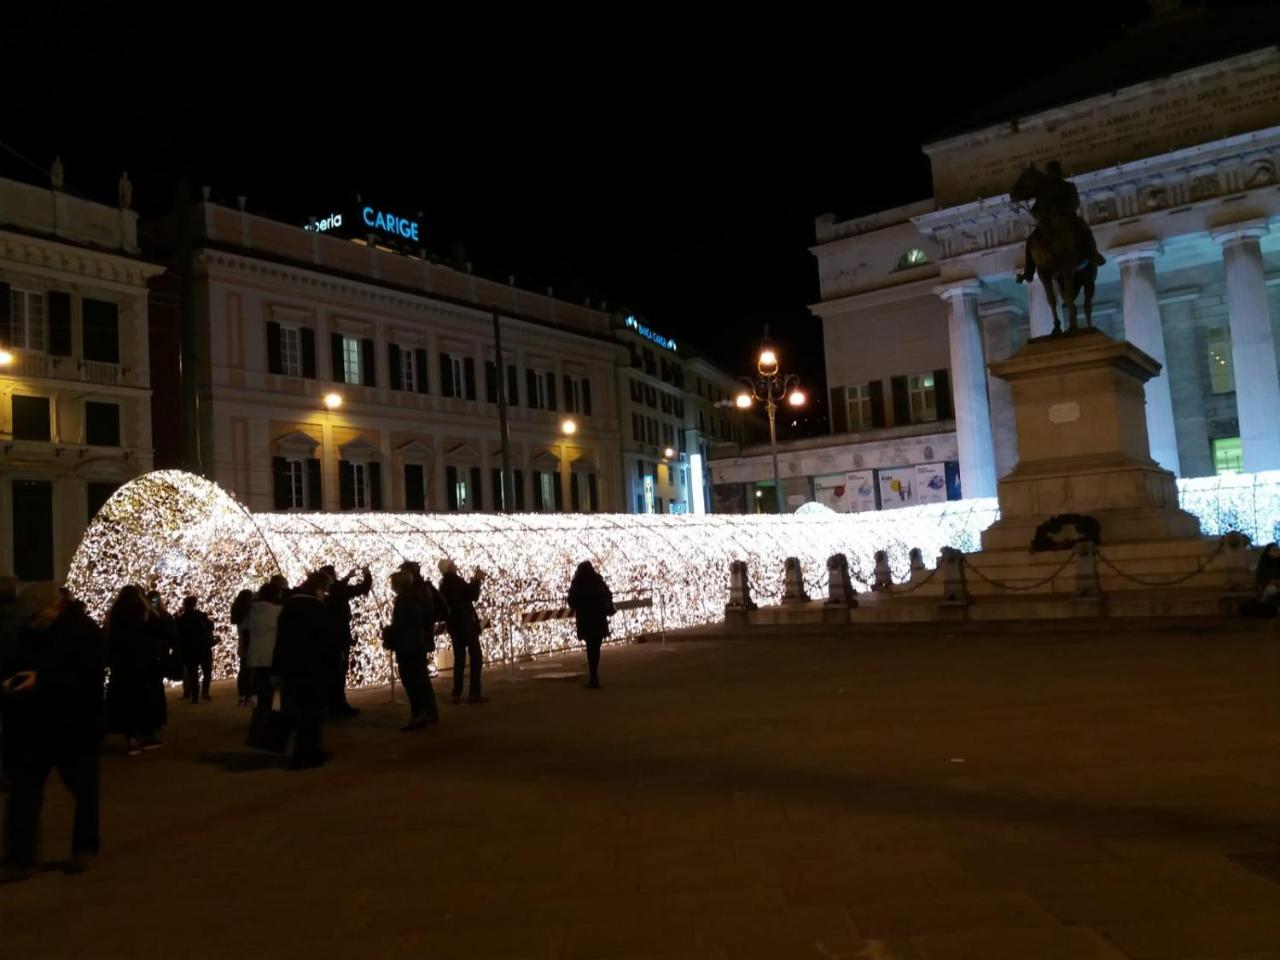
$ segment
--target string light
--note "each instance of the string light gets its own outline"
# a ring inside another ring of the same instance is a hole
[[[730,560],[747,559],[755,598],[764,605],[781,599],[783,560],[798,556],[811,596],[826,592],[826,559],[839,551],[848,557],[852,578],[865,585],[872,581],[875,550],[886,549],[896,580],[907,578],[910,548],[918,546],[929,563],[945,545],[969,551],[979,550],[979,534],[999,516],[995,499],[976,499],[853,514],[816,511],[785,515],[723,515],[283,513],[251,513],[217,484],[182,471],[157,471],[125,484],[108,500],[89,527],[73,559],[67,584],[100,621],[121,587],[130,582],[157,589],[171,611],[190,593],[214,619],[220,641],[215,653],[215,674],[232,677],[236,668],[236,636],[227,618],[234,596],[280,572],[293,584],[330,562],[342,573],[368,565],[375,579],[372,594],[353,603],[353,632],[357,641],[351,680],[356,686],[387,681],[389,664],[378,638],[392,606],[388,577],[406,560],[419,561],[425,574],[434,574],[438,560],[448,556],[465,576],[478,566],[487,573],[477,612],[491,625],[481,634],[487,660],[527,657],[577,646],[571,618],[523,626],[521,613],[562,605],[575,565],[587,558],[597,566],[619,599],[652,595],[654,607],[620,612],[612,621],[614,639],[722,620]],[[1183,506],[1200,516],[1206,535],[1241,529],[1259,542],[1280,538],[1280,472],[1179,481]]]

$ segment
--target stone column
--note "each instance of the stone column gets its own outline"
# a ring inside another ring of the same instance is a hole
[[[1005,476],[1015,467],[1018,461],[1015,417],[1010,384],[998,378],[987,377],[987,384],[996,472],[997,478]],[[1021,318],[1016,305],[1006,302],[998,302],[980,307],[979,314],[985,337],[985,353],[988,364],[1007,359],[1014,351],[1014,329]]]
[[[1155,257],[1160,250],[1158,242],[1146,242],[1111,250],[1108,255],[1119,264],[1121,276],[1123,330],[1126,339],[1161,364],[1161,373],[1145,383],[1146,413],[1150,450],[1153,459],[1176,476],[1181,475],[1162,323],[1156,286]]]
[[[935,292],[949,303],[949,332],[951,371],[962,493],[965,498],[992,497],[996,496],[996,476],[981,329],[978,322],[977,300],[980,287],[976,281],[968,280],[936,287]]]
[[[1268,230],[1264,220],[1254,220],[1214,230],[1213,237],[1223,248],[1225,267],[1227,303],[1236,389],[1236,401],[1245,472],[1280,469],[1280,378],[1277,372],[1276,349],[1269,315],[1262,258],[1259,238]]]
[[[1027,284],[1028,310],[1031,337],[1038,337],[1050,335],[1053,330],[1054,318],[1042,283],[1038,274],[1032,283]]]

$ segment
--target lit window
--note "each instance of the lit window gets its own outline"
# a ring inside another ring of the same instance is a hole
[[[468,479],[464,479],[464,471],[459,469],[458,478],[455,482],[455,494],[458,512],[469,512],[471,508],[470,488]]]
[[[293,376],[301,376],[302,370],[299,328],[280,326],[281,370],[284,375]]]
[[[368,469],[366,463],[352,463],[352,505],[354,509],[369,509],[368,484]]]
[[[914,248],[905,252],[901,257],[897,265],[897,269],[907,269],[928,263],[929,259],[926,253],[922,249]]]
[[[1212,440],[1215,474],[1234,474],[1243,472],[1242,447],[1240,437],[1232,437],[1230,438],[1220,438]]]
[[[540,504],[543,511],[554,511],[554,485],[557,479],[557,474],[550,472],[538,472],[537,477],[540,488]]]
[[[450,354],[447,356],[451,371],[452,391],[452,397],[463,398],[466,394],[463,357]]]
[[[1218,327],[1207,330],[1207,348],[1209,372],[1212,393],[1217,394],[1232,392],[1235,390],[1232,352],[1228,329],[1224,327]]]
[[[937,420],[937,414],[933,373],[908,377],[911,417],[911,422],[916,423],[927,422]]]
[[[342,344],[343,370],[344,380],[347,384],[360,385],[362,381],[361,374],[361,344],[359,340],[354,338],[343,337]]]
[[[22,290],[10,289],[10,315],[12,346],[19,349],[36,352],[41,352],[46,350],[44,296],[40,293]]]
[[[400,350],[401,382],[403,391],[412,392],[416,391],[415,362],[414,350]]]
[[[289,490],[289,509],[303,510],[307,508],[306,499],[305,466],[301,459],[288,459],[285,464]]]
[[[848,427],[850,431],[857,431],[872,428],[872,422],[870,384],[865,383],[847,387]]]

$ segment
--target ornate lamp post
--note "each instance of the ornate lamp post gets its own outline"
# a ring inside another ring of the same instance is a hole
[[[796,407],[802,406],[806,400],[804,392],[800,389],[799,380],[794,374],[782,374],[777,352],[769,343],[766,335],[757,358],[755,378],[743,378],[748,389],[737,396],[736,405],[741,409],[749,408],[754,402],[761,402],[765,404],[770,426],[770,441],[777,514],[785,513],[784,499],[780,481],[777,447],[776,416],[779,403],[785,398],[789,405]]]

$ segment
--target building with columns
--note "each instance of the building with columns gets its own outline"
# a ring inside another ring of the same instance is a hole
[[[132,186],[122,177],[117,205],[94,202],[63,188],[61,164],[55,161],[50,187],[0,179],[0,578],[12,577],[21,582],[61,580],[88,521],[120,484],[152,468],[152,450],[148,336],[148,280],[164,269],[139,256],[136,213],[130,207]]]
[[[995,496],[996,483],[1018,460],[1008,386],[987,375],[987,363],[1009,356],[1030,338],[1051,333],[1053,320],[1040,283],[1018,283],[1031,216],[1008,198],[1008,189],[1026,164],[1058,160],[1080,193],[1082,210],[1105,257],[1094,299],[1094,324],[1113,337],[1128,339],[1163,364],[1161,375],[1145,385],[1151,456],[1180,477],[1280,469],[1280,153],[1280,48],[1267,47],[979,127],[924,146],[933,171],[933,197],[915,204],[847,220],[821,216],[816,224],[821,300],[810,309],[823,320],[832,429],[828,475],[811,474],[812,489],[842,487],[844,497],[820,497],[839,509],[871,509],[870,500],[852,497],[848,466],[904,478],[912,467],[935,475],[937,467],[919,462],[913,438],[932,430],[931,454],[954,449],[955,462],[943,461],[960,482],[948,495]],[[716,455],[715,482],[747,482],[744,464]],[[875,483],[881,507],[900,504]],[[816,461],[797,470],[823,469]]]

